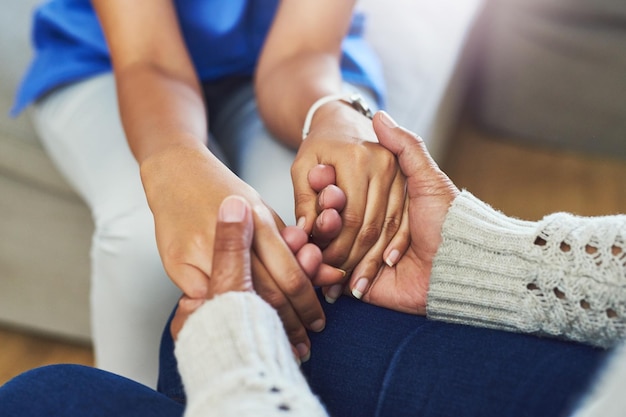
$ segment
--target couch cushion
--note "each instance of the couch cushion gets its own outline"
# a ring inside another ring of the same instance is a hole
[[[626,3],[622,0],[490,0],[487,7],[489,12],[485,40],[485,54],[481,70],[478,109],[479,120],[488,127],[545,144],[626,157],[626,31]]]
[[[8,116],[18,84],[31,58],[32,52],[30,44],[30,29],[32,10],[39,0],[20,0],[3,3],[3,13],[0,13],[0,25],[2,36],[0,36],[0,56],[11,59],[2,59],[0,74],[0,170],[2,174],[20,181],[24,181],[49,192],[58,192],[70,198],[77,198],[73,192],[52,164],[43,150],[26,112],[15,119]]]

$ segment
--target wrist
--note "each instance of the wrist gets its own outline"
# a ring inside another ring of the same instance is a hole
[[[303,125],[302,134],[302,140],[305,140],[312,130],[314,125],[318,125],[320,121],[329,120],[347,120],[354,119],[357,114],[359,118],[371,121],[373,117],[373,112],[363,97],[356,92],[351,94],[335,94],[322,97],[312,104],[308,111]]]

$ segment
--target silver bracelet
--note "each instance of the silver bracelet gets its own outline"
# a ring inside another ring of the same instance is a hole
[[[310,108],[306,116],[302,131],[302,140],[305,140],[309,133],[313,116],[320,107],[332,101],[342,101],[352,106],[356,110],[371,120],[373,117],[373,112],[360,94],[356,93],[350,94],[337,94],[325,96],[317,100]]]

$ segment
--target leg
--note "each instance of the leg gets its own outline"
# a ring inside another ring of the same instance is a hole
[[[54,365],[35,369],[20,375],[0,387],[0,416],[28,416],[49,417],[64,416],[87,417],[115,416],[120,417],[143,416],[166,417],[180,417],[183,413],[183,406],[145,386],[114,374],[92,368],[76,365]]]
[[[523,335],[437,322],[372,306],[343,296],[333,306],[322,301],[328,320],[327,327],[322,333],[310,334],[312,345],[312,357],[302,368],[312,388],[333,416],[482,416],[563,415],[585,389],[603,358],[604,351],[577,344]],[[162,340],[160,390],[166,395],[180,399],[185,396],[177,373],[171,338],[167,329]]]
[[[604,351],[584,345],[531,336],[431,321],[423,317],[407,315],[368,305],[348,297],[342,297],[333,305],[324,304],[329,323],[322,333],[310,335],[312,344],[312,358],[303,367],[313,391],[320,396],[333,416],[519,416],[564,415],[586,389],[605,355]]]
[[[179,292],[164,273],[155,243],[153,219],[147,204],[141,183],[137,164],[129,150],[119,117],[113,75],[107,74],[58,90],[37,104],[34,115],[37,129],[43,143],[53,160],[90,207],[95,223],[91,254],[92,261],[91,292],[92,330],[97,366],[152,386],[156,383],[158,356],[157,343],[168,312],[162,307],[174,304]]]

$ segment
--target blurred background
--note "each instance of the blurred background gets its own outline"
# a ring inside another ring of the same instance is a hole
[[[367,37],[382,59],[388,86],[387,110],[397,121],[421,135],[444,170],[461,186],[509,215],[534,221],[553,211],[568,211],[583,215],[626,214],[626,3],[621,0],[360,0],[359,7],[367,14]],[[44,364],[66,362],[93,364],[89,332],[89,249],[92,226],[89,212],[48,159],[34,133],[27,114],[11,120],[7,115],[18,83],[30,57],[29,28],[33,0],[3,0],[0,16],[0,384],[22,371]]]

